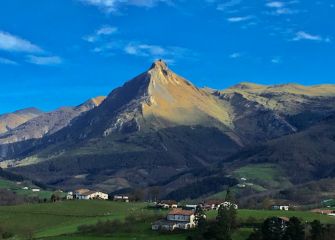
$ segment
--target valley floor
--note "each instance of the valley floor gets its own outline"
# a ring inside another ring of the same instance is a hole
[[[0,207],[0,226],[7,230],[16,234],[16,239],[25,239],[27,235],[31,235],[35,239],[60,240],[80,239],[87,240],[124,239],[150,240],[157,239],[164,240],[181,239],[185,239],[189,233],[173,233],[163,234],[151,231],[149,222],[137,224],[131,232],[118,232],[110,236],[103,236],[79,235],[77,232],[78,226],[86,224],[94,224],[100,220],[123,220],[128,216],[134,214],[147,214],[161,216],[167,213],[162,210],[151,210],[147,208],[147,203],[120,203],[108,201],[65,201],[56,203],[30,204],[12,206]],[[238,211],[238,217],[245,220],[252,217],[257,220],[261,220],[271,216],[285,216],[287,217],[296,216],[306,221],[310,221],[317,219],[324,223],[330,223],[335,224],[335,218],[329,216],[316,214],[315,213],[298,211],[282,211],[248,210],[242,209]],[[234,234],[234,240],[243,240],[249,235],[252,229],[242,228]],[[207,212],[208,218],[214,218],[217,212]]]

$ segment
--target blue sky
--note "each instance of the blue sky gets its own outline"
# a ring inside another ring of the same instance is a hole
[[[91,97],[108,94],[111,90],[148,68],[153,60],[163,58],[168,62],[171,68],[200,87],[205,86],[220,89],[245,81],[267,84],[275,84],[293,82],[308,85],[326,83],[335,83],[335,3],[331,0],[310,1],[304,0],[285,0],[280,1],[260,0],[78,0],[1,0],[0,5],[0,102],[0,113],[8,112],[27,107],[33,106],[49,111],[61,106],[77,105]]]

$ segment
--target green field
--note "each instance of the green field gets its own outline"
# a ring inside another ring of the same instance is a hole
[[[240,168],[234,171],[234,176],[241,178],[246,178],[248,183],[253,182],[255,190],[265,190],[264,187],[267,188],[267,187],[276,188],[281,187],[279,188],[287,187],[291,186],[291,184],[279,166],[274,164],[255,164],[251,165],[248,165]]]
[[[19,235],[29,231],[34,232],[34,237],[40,239],[56,240],[79,239],[90,240],[97,239],[101,240],[108,239],[135,239],[139,240],[143,239],[161,239],[159,240],[185,239],[186,233],[172,234],[160,234],[150,230],[150,223],[142,223],[137,225],[134,232],[124,233],[116,233],[115,235],[106,237],[86,236],[78,236],[76,233],[78,226],[85,224],[95,224],[98,220],[117,219],[123,220],[127,216],[134,214],[148,214],[160,216],[166,214],[166,211],[156,210],[149,210],[146,203],[119,203],[108,201],[66,201],[55,203],[29,204],[14,206],[6,206],[0,207],[0,226]],[[306,221],[311,221],[317,218],[324,223],[335,223],[335,218],[309,212],[291,211],[286,212],[282,211],[243,210],[238,210],[238,217],[242,219],[247,219],[253,217],[259,220],[272,216],[296,216]],[[246,238],[252,229],[243,228],[234,234],[234,240],[242,240]],[[207,213],[209,218],[214,218],[217,212],[213,211]]]
[[[45,190],[42,189],[38,192],[34,192],[30,189],[35,188],[41,189],[35,185],[28,181],[18,182],[11,181],[0,178],[0,189],[7,189],[12,191],[20,195],[26,196],[29,197],[37,197],[41,199],[43,199],[45,198],[49,200],[51,196],[53,193],[53,191],[49,191]],[[60,195],[65,196],[64,192]],[[28,187],[28,189],[23,189],[24,187]]]

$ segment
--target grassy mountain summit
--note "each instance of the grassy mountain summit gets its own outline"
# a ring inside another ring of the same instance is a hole
[[[171,71],[162,60],[153,63],[148,70],[115,89],[104,99],[92,100],[70,110],[81,112],[62,124],[54,117],[53,126],[63,126],[45,135],[16,142],[0,142],[0,151],[3,162],[2,166],[10,166],[10,170],[51,185],[67,188],[86,186],[94,186],[110,191],[125,189],[144,188],[157,185],[164,188],[164,194],[174,196],[178,193],[178,189],[187,189],[188,184],[195,188],[207,185],[197,193],[206,194],[214,189],[207,187],[213,183],[222,184],[235,182],[228,178],[222,179],[222,175],[254,162],[277,164],[283,157],[288,164],[280,164],[280,173],[285,175],[289,173],[289,165],[295,166],[301,160],[295,148],[291,148],[291,155],[289,162],[281,146],[295,146],[292,141],[302,142],[306,141],[303,134],[311,129],[331,130],[330,125],[324,124],[325,119],[335,115],[335,88],[332,84],[307,87],[293,84],[269,86],[247,83],[242,83],[224,90],[215,90],[207,88],[198,88],[189,81]],[[289,179],[293,184],[322,178],[321,169],[312,164],[307,168],[303,168],[301,180]],[[318,146],[325,144],[329,145],[329,138],[321,138],[317,141],[310,138],[311,142]],[[323,157],[325,153],[316,149],[319,161],[329,161],[329,157]],[[284,141],[277,147],[270,147],[277,141]],[[302,144],[299,151],[308,146],[312,149],[311,144]],[[270,149],[263,155],[263,149]],[[222,186],[216,186],[217,191]],[[42,119],[45,115],[35,119]],[[276,156],[274,161],[271,156]]]
[[[293,83],[276,85],[264,85],[246,82],[245,82],[238,84],[231,87],[227,89],[227,91],[231,90],[232,91],[236,91],[239,89],[243,91],[260,94],[261,93],[287,93],[299,95],[316,96],[334,96],[335,94],[335,86],[330,84],[315,85],[309,86],[305,86]]]

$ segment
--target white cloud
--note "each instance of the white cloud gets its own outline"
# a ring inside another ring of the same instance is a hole
[[[9,33],[1,31],[0,32],[0,50],[2,50],[12,52],[18,52],[35,53],[39,53],[44,51],[38,46],[33,44],[29,41],[13,35]]]
[[[275,56],[277,57],[273,57],[271,60],[271,63],[275,64],[279,64],[282,63],[282,58],[278,56]]]
[[[299,3],[299,1],[295,0],[293,0],[288,2],[277,1],[273,1],[266,3],[266,6],[269,8],[276,9],[273,11],[267,13],[270,15],[282,15],[295,14],[300,12],[297,10],[292,9],[287,6]]]
[[[238,22],[242,22],[247,21],[253,18],[252,16],[240,16],[236,17],[231,17],[227,19],[227,21],[235,23]]]
[[[275,1],[273,2],[269,2],[265,5],[268,7],[273,8],[282,8],[286,5],[285,4],[284,2]]]
[[[224,3],[221,3],[217,5],[217,10],[222,11],[224,11],[232,7],[239,5],[242,1],[243,0],[231,0]]]
[[[231,54],[230,53],[229,58],[234,59],[240,58],[242,55],[241,53],[237,52]]]
[[[27,62],[38,65],[47,65],[51,66],[54,65],[58,65],[62,63],[63,62],[62,58],[61,58],[57,56],[38,56],[31,55],[27,56]]]
[[[14,61],[7,58],[0,57],[0,64],[14,65],[18,65],[18,63]]]
[[[115,27],[109,26],[105,25],[107,26],[104,26],[97,30],[96,34],[99,35],[110,35],[116,32],[117,32],[118,29]]]
[[[92,43],[98,41],[101,37],[102,36],[106,36],[111,35],[117,32],[118,30],[118,28],[116,27],[105,25],[103,26],[97,30],[96,30],[94,34],[85,36],[82,38],[86,41]]]
[[[127,54],[141,56],[161,56],[166,55],[166,51],[163,47],[155,45],[141,44],[129,44],[124,49]]]
[[[319,35],[315,35],[308,33],[304,31],[301,31],[297,32],[295,37],[292,39],[295,41],[307,40],[314,41],[325,41],[327,42],[331,40],[328,38],[325,39],[323,38]]]
[[[180,47],[174,46],[164,46],[149,44],[139,43],[135,42],[131,42],[131,43],[126,44],[123,49],[123,52],[129,55],[148,58],[150,61],[158,59],[163,59],[171,64],[175,63],[175,61],[183,59],[193,60],[197,58],[197,54],[194,52],[188,49]]]
[[[172,3],[171,0],[80,0],[80,1],[89,5],[95,6],[104,11],[108,13],[110,13],[117,12],[120,7],[128,5],[130,6],[145,7],[150,8],[161,2],[167,3],[170,4]]]

